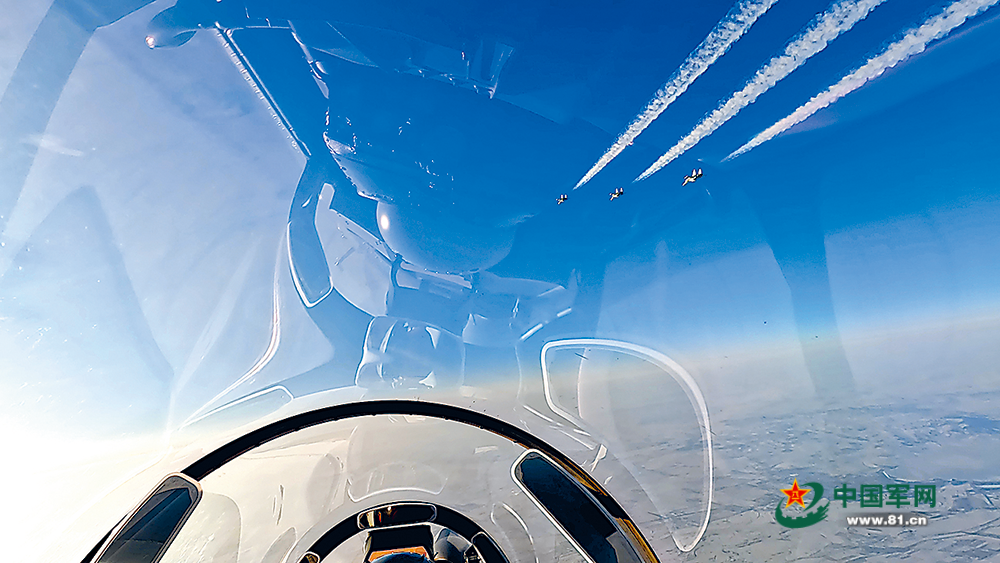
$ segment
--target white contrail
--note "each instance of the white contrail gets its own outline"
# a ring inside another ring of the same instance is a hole
[[[656,93],[654,97],[615,142],[574,187],[575,190],[587,183],[619,154],[674,101],[710,66],[732,46],[777,0],[744,0],[733,7],[696,49],[682,64]]]
[[[813,56],[824,50],[834,39],[854,26],[885,0],[842,0],[831,7],[828,11],[814,19],[810,26],[787,45],[783,54],[774,58],[758,70],[742,90],[733,94],[728,100],[698,124],[690,133],[664,154],[634,181],[644,180],[661,169],[715,131],[726,122]]]
[[[979,14],[994,5],[1000,0],[962,0],[951,4],[941,13],[915,28],[911,28],[902,39],[892,44],[881,53],[856,70],[845,76],[837,83],[818,95],[786,117],[760,133],[723,160],[729,160],[749,151],[808,118],[819,110],[826,107],[865,84],[868,81],[879,76],[885,71],[908,58],[925,50],[930,42],[942,38],[970,18]]]

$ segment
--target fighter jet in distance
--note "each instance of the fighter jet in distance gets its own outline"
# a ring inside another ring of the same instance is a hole
[[[687,185],[688,183],[692,183],[703,176],[703,172],[701,168],[696,170],[693,169],[690,175],[686,175],[683,182],[682,187]]]
[[[568,196],[565,194],[561,194],[557,199],[557,204],[561,205],[563,203],[568,200]]]
[[[616,199],[624,194],[624,189],[621,187],[617,187],[610,195],[610,200],[612,201]]]

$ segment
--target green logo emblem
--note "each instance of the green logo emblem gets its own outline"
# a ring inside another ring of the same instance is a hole
[[[805,484],[806,488],[799,488],[796,478],[791,488],[781,490],[788,498],[784,508],[788,508],[793,504],[798,504],[804,508],[802,516],[786,516],[783,512],[780,501],[775,509],[775,518],[778,523],[789,528],[804,528],[820,522],[826,518],[829,507],[829,501],[822,498],[824,490],[820,483],[810,482]],[[804,496],[811,491],[813,492],[812,500],[807,507],[804,501]],[[817,504],[822,500],[823,504],[817,507]]]

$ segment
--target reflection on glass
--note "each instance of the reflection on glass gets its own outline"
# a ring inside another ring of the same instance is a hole
[[[200,431],[207,432],[235,428],[259,419],[277,410],[291,401],[292,397],[286,388],[279,385],[252,394],[221,406],[193,419],[179,431],[183,433]]]
[[[546,400],[553,411],[600,437],[611,451],[642,486],[657,510],[650,517],[669,523],[676,546],[683,551],[690,551],[703,535],[708,523],[712,493],[713,465],[707,406],[697,384],[680,365],[658,352],[629,343],[594,339],[553,341],[542,349],[543,380]],[[615,497],[628,494],[615,488],[622,484],[612,481],[606,485]],[[604,455],[598,454],[589,468],[593,474]],[[639,520],[639,526],[656,527],[653,522]]]
[[[373,509],[358,516],[358,527],[362,530],[372,528],[376,528],[433,521],[436,516],[436,508],[432,504],[412,503],[395,503]]]
[[[628,563],[640,561],[627,540],[593,498],[586,494],[580,486],[537,451],[527,451],[512,469],[513,477],[567,535],[570,540],[588,557],[591,563]]]
[[[178,475],[174,475],[167,478],[147,500],[132,515],[97,560],[97,563],[157,563],[163,553],[200,498],[200,491],[197,485],[186,478]]]
[[[244,524],[239,508],[234,500],[227,496],[206,491],[195,509],[165,551],[159,563],[237,563],[241,545],[240,539],[243,534],[248,538],[258,539],[263,537],[260,529],[250,530]],[[273,542],[263,557],[255,559],[261,563],[270,563],[282,560],[275,554],[283,549],[287,552],[293,545],[295,537],[294,529],[287,529]]]

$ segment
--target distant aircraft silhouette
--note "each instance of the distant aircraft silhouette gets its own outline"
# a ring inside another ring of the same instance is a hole
[[[702,169],[693,170],[690,175],[685,176],[683,181],[682,187],[687,185],[688,183],[692,183],[703,176]]]
[[[610,200],[614,200],[624,194],[624,189],[621,187],[617,187],[610,195]]]
[[[561,194],[557,199],[557,204],[561,204],[568,200],[568,196],[565,194]]]

